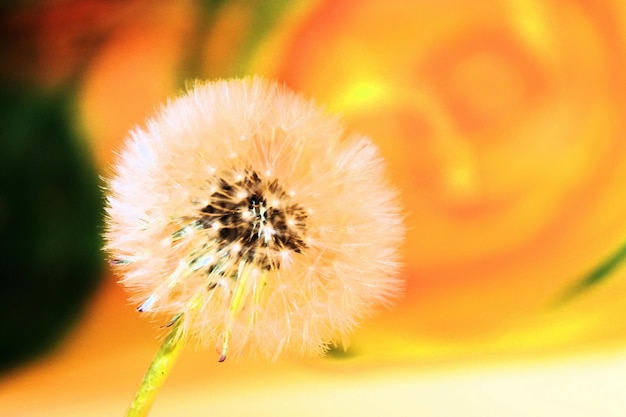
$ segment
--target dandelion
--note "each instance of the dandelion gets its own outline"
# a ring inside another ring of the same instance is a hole
[[[199,83],[182,96],[168,103],[142,128],[133,129],[108,184],[106,248],[119,275],[142,313],[152,315],[175,328],[165,345],[187,339],[216,350],[219,359],[263,356],[274,360],[283,353],[310,354],[322,353],[332,344],[347,344],[347,334],[363,319],[398,293],[401,283],[398,274],[398,250],[404,231],[396,194],[385,179],[384,164],[375,145],[367,137],[345,134],[339,121],[308,101],[279,85],[260,78]]]

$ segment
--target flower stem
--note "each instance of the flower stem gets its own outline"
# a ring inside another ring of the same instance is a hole
[[[148,370],[144,376],[143,380],[127,412],[126,417],[143,417],[147,416],[153,404],[158,392],[172,368],[183,346],[183,337],[181,337],[183,320],[178,316],[171,324],[172,328],[154,358]]]

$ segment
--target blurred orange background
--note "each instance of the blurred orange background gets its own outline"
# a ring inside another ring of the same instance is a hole
[[[277,364],[214,364],[212,353],[186,350],[158,399],[152,415],[369,415],[537,415],[624,415],[626,404],[619,387],[626,383],[626,272],[622,267],[604,282],[563,305],[554,307],[561,293],[613,253],[626,239],[626,121],[626,4],[619,1],[452,0],[430,1],[230,1],[202,4],[195,1],[130,1],[123,5],[94,1],[59,1],[40,9],[36,39],[53,49],[27,74],[44,89],[52,88],[70,77],[77,78],[77,121],[104,176],[127,132],[193,78],[208,79],[257,74],[275,78],[340,114],[351,130],[367,134],[379,144],[389,164],[390,177],[401,190],[409,231],[404,249],[406,292],[391,311],[384,311],[356,332],[349,352],[315,360],[288,359]],[[65,343],[50,356],[0,378],[0,416],[121,415],[158,347],[159,330],[139,316],[109,275],[84,317]],[[76,32],[93,30],[107,33],[88,53],[75,46]],[[64,25],[87,17],[93,25]]]

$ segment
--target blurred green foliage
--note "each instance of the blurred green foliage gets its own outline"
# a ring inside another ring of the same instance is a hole
[[[102,267],[101,244],[102,201],[96,173],[89,155],[84,150],[74,129],[70,88],[51,92],[0,81],[0,250],[2,262],[0,273],[0,318],[2,325],[0,336],[0,372],[12,368],[46,351],[56,344],[76,319],[99,282]]]
[[[615,272],[626,260],[626,241],[622,246],[610,255],[598,265],[585,274],[572,285],[564,291],[556,301],[556,306],[565,304],[573,299],[594,288],[599,284],[603,282]]]

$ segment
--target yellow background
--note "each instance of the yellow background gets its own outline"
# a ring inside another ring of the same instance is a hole
[[[404,248],[406,292],[393,309],[384,311],[356,332],[349,352],[313,360],[286,359],[278,363],[216,364],[214,352],[185,351],[155,405],[152,416],[199,415],[382,415],[581,416],[626,414],[626,403],[619,389],[626,384],[626,273],[622,268],[598,286],[557,308],[553,304],[565,290],[618,248],[626,237],[626,123],[626,6],[618,1],[497,0],[480,1],[328,1],[308,2],[225,2],[215,13],[207,13],[194,1],[137,1],[93,11],[111,32],[81,68],[77,97],[78,121],[103,175],[129,128],[140,122],[189,78],[218,78],[258,73],[281,81],[342,115],[349,129],[370,135],[380,146],[389,164],[390,176],[401,192],[409,230]],[[121,416],[158,346],[159,331],[135,312],[109,275],[76,330],[55,353],[0,379],[0,416]],[[61,83],[71,69],[72,55],[46,63],[48,70],[35,75],[45,88]],[[43,39],[54,45],[64,38],[61,28],[49,27]],[[73,1],[52,10],[71,15],[83,1]]]

